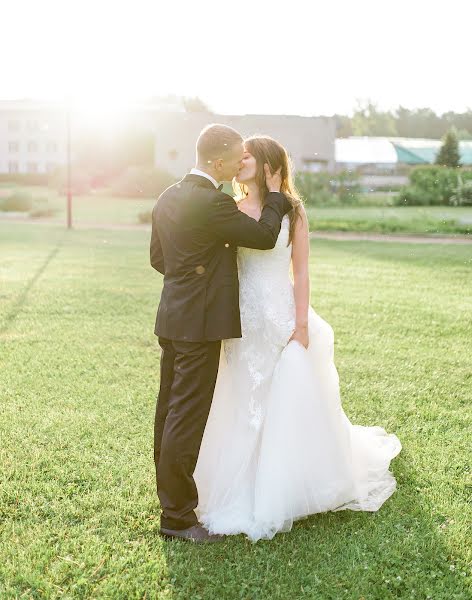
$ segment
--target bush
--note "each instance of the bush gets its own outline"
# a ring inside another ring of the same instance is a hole
[[[146,224],[151,223],[152,221],[152,214],[149,210],[144,212],[140,212],[138,215],[138,219],[139,223]]]
[[[395,198],[395,203],[399,205],[448,205],[453,203],[452,197],[458,195],[458,188],[462,185],[468,186],[467,182],[472,181],[472,170],[435,166],[421,166],[412,170],[410,174],[410,184],[403,187]]]
[[[352,173],[348,171],[341,171],[331,180],[331,184],[334,188],[338,201],[342,204],[353,204],[357,203],[361,188],[359,177],[356,173]]]
[[[55,209],[50,207],[38,208],[40,207],[32,209],[29,213],[30,218],[45,218],[54,216],[57,212],[57,209]]]
[[[73,166],[71,173],[71,191],[73,195],[82,195],[90,193],[91,185],[91,180],[90,176],[86,171]],[[55,189],[61,194],[66,194],[67,192],[68,180],[67,169],[62,167],[55,170],[53,174],[51,174],[49,181],[49,185]]]
[[[49,175],[46,173],[2,173],[0,176],[0,183],[14,184],[19,185],[48,185]]]
[[[334,198],[329,184],[330,176],[328,173],[297,172],[295,176],[295,185],[307,205],[319,205],[332,203]]]
[[[175,183],[176,179],[167,171],[150,167],[130,167],[124,172],[119,177],[112,186],[113,195],[129,197],[158,197],[166,188]]]
[[[31,210],[33,203],[32,197],[31,193],[27,192],[23,192],[19,191],[14,193],[3,200],[0,205],[0,209],[3,211],[16,212],[27,212]]]
[[[449,203],[453,205],[453,206],[472,205],[472,178],[464,181],[462,177],[459,173],[458,175],[458,182],[456,187],[453,192],[453,195],[449,198]]]
[[[297,172],[295,176],[295,185],[308,206],[323,205],[356,204],[359,199],[360,187],[358,174],[345,171],[335,174],[324,172],[317,173],[305,172]]]

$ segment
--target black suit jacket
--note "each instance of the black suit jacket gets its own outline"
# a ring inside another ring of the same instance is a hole
[[[188,174],[182,180],[168,188],[161,194],[152,211],[152,232],[150,248],[151,265],[164,276],[164,283],[156,319],[155,334],[173,340],[199,342],[241,337],[239,305],[239,286],[236,255],[237,246],[265,249],[273,249],[279,233],[282,218],[292,207],[283,193],[269,192],[259,222],[239,211],[233,198],[215,188],[212,182],[203,176]]]

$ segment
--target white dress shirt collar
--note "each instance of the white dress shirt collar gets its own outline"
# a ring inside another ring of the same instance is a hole
[[[196,168],[192,168],[189,174],[193,174],[197,175],[202,176],[210,180],[217,189],[219,186],[218,182],[210,175]]]

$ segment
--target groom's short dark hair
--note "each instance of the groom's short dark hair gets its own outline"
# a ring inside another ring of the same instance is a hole
[[[202,130],[198,138],[196,146],[197,156],[197,162],[201,163],[214,160],[218,158],[228,150],[232,148],[235,144],[243,141],[242,137],[236,130],[229,126],[221,124],[210,124]]]

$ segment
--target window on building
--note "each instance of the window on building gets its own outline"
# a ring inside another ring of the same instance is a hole
[[[176,160],[178,156],[178,151],[175,149],[171,149],[168,154],[170,159],[172,160]]]
[[[47,163],[46,164],[46,171],[49,173],[51,173],[55,171],[57,167],[57,164],[53,162],[49,162]]]
[[[8,165],[8,169],[9,173],[17,173],[19,172],[18,163],[17,161],[9,161]]]
[[[38,148],[38,146],[37,142],[33,141],[29,141],[28,144],[28,152],[37,152]]]
[[[47,143],[47,151],[53,153],[57,152],[57,143],[51,141]]]
[[[35,120],[31,120],[27,122],[27,130],[30,132],[34,132],[39,130],[39,122]]]
[[[20,123],[18,120],[14,119],[8,121],[8,131],[13,132],[19,131],[20,127]]]
[[[14,153],[19,151],[19,142],[15,141],[10,141],[8,144],[8,148],[9,152]]]
[[[34,162],[28,162],[27,165],[27,172],[30,173],[37,173],[38,171],[38,164]]]

